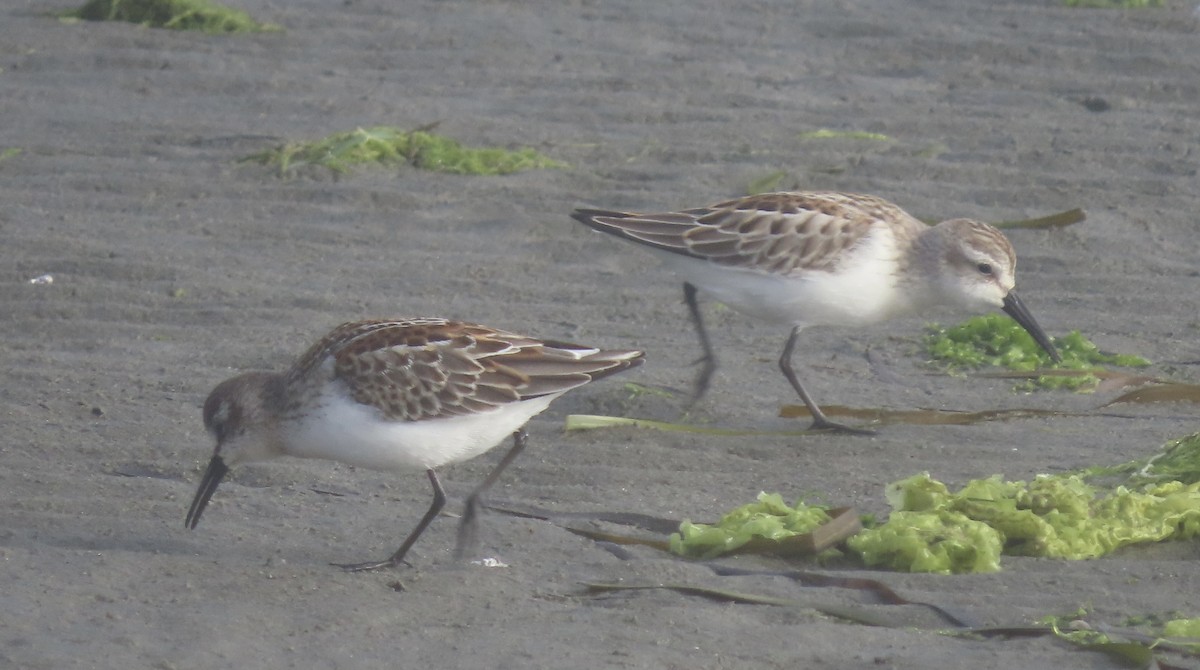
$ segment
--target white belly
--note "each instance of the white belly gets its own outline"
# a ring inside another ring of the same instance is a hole
[[[894,246],[888,236],[876,235],[860,246],[841,265],[838,272],[810,271],[792,275],[776,275],[725,266],[666,252],[656,252],[668,267],[712,298],[742,313],[773,322],[799,326],[818,325],[862,325],[875,323],[913,310],[913,301],[897,284]]]
[[[353,401],[342,395],[327,394],[318,408],[281,436],[285,452],[290,456],[333,460],[364,468],[389,471],[424,470],[471,459],[495,447],[539,413],[545,410],[557,395],[542,397],[506,405],[486,413],[413,421],[384,421],[374,408]]]

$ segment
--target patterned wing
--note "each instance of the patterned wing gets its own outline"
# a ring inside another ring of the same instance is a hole
[[[813,270],[834,271],[845,251],[851,248],[880,221],[918,231],[925,226],[893,204],[872,196],[826,192],[786,192],[750,196],[701,208],[672,213],[644,215],[578,209],[573,217],[594,228],[659,249],[723,265],[773,274],[791,274]]]
[[[545,341],[514,351],[504,352],[494,358],[495,362],[528,378],[527,385],[519,389],[522,399],[561,393],[641,364],[645,358],[643,352],[634,350],[604,350],[563,342]]]
[[[440,319],[408,319],[404,320],[357,322],[340,326],[302,358],[314,369],[330,358],[334,376],[345,383],[356,401],[376,407],[390,420],[411,421],[485,412],[506,404],[546,394],[560,393],[640,361],[641,352],[605,352],[573,345],[549,343],[479,325]]]

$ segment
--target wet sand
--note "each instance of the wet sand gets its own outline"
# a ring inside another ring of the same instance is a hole
[[[999,472],[1011,480],[1142,457],[1198,426],[1194,406],[1121,407],[1121,416],[1023,420],[954,427],[886,426],[877,437],[722,437],[623,429],[564,434],[566,414],[605,413],[675,421],[684,405],[698,351],[676,281],[648,255],[569,220],[575,206],[645,210],[697,206],[745,193],[751,182],[781,170],[780,188],[833,189],[882,195],[922,218],[1022,219],[1084,206],[1088,221],[1062,230],[1013,232],[1021,296],[1052,335],[1078,329],[1104,347],[1153,359],[1151,374],[1197,380],[1200,289],[1196,234],[1200,59],[1190,5],[1132,12],[1062,8],[1051,2],[918,2],[899,7],[849,2],[242,2],[242,7],[285,32],[217,37],[109,24],[64,24],[44,16],[45,3],[18,0],[0,10],[0,149],[0,210],[4,265],[0,400],[0,554],[6,615],[0,621],[0,659],[6,667],[919,668],[1118,667],[1114,660],[1044,639],[984,640],[847,624],[803,608],[732,605],[659,590],[590,597],[581,582],[685,582],[834,604],[858,603],[930,629],[941,624],[851,590],[806,587],[773,577],[717,577],[708,569],[641,547],[624,558],[550,523],[491,514],[483,517],[481,553],[508,564],[494,569],[453,561],[455,519],[440,518],[410,553],[411,569],[346,575],[328,564],[387,556],[429,505],[426,479],[295,460],[241,468],[221,489],[197,531],[184,530],[183,517],[211,448],[199,408],[213,385],[245,369],[279,369],[335,324],[364,317],[437,314],[552,338],[649,352],[644,368],[568,395],[530,425],[530,447],[494,490],[491,500],[565,512],[616,511],[708,520],[766,490],[885,513],[884,484],[923,470],[952,485]],[[906,597],[953,607],[984,624],[1016,624],[1089,605],[1098,621],[1171,610],[1200,615],[1200,542],[1133,548],[1086,563],[1006,557],[1001,573],[952,577],[841,569],[831,573],[881,578]],[[920,359],[923,324],[963,317],[942,312],[859,330],[814,329],[803,335],[796,366],[822,404],[895,408],[1095,407],[1117,393],[1013,395],[1007,381],[931,375]],[[379,124],[413,128],[440,120],[439,131],[471,145],[532,146],[572,167],[483,179],[415,171],[364,171],[340,180],[312,171],[288,180],[236,159],[282,142]],[[775,415],[795,398],[774,364],[787,333],[709,304],[706,310],[722,367],[692,420],[772,432],[804,427]],[[499,451],[444,471],[453,510],[501,456]],[[892,140],[804,140],[799,134],[823,128],[881,133]],[[753,570],[814,567],[746,556],[725,563]],[[623,380],[677,392],[630,397]]]

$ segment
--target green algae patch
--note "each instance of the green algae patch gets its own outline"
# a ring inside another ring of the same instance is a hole
[[[952,507],[953,497],[944,484],[930,478],[926,473],[889,485],[886,493],[894,509],[887,522],[866,530],[847,541],[847,548],[858,555],[867,566],[879,566],[898,571],[949,574],[999,571],[1004,541],[1002,534],[984,522],[973,519]]]
[[[754,503],[737,507],[715,524],[680,523],[668,541],[656,540],[653,545],[691,559],[709,559],[727,554],[768,553],[786,557],[855,558],[868,566],[898,571],[954,574],[1000,571],[1004,555],[1076,560],[1099,558],[1127,545],[1200,538],[1200,433],[1168,442],[1158,454],[1115,467],[1095,468],[1059,475],[1039,475],[1031,481],[1006,481],[999,475],[973,480],[955,492],[925,472],[890,484],[884,492],[893,511],[884,523],[857,516],[851,508],[831,508],[798,502],[792,507],[778,493],[760,493]],[[1174,615],[1173,635],[1189,637],[1193,620]],[[630,543],[650,544],[638,538]]]
[[[788,175],[787,171],[777,170],[752,180],[747,186],[746,190],[748,195],[755,195],[763,193],[774,192],[778,191],[782,182]]]
[[[698,524],[685,520],[680,525],[679,532],[670,536],[670,549],[672,553],[693,559],[706,559],[734,552],[758,538],[776,542],[810,533],[832,519],[826,508],[798,502],[794,507],[787,504],[778,493],[761,492],[756,502],[739,507],[729,512],[716,524]]]
[[[392,127],[380,126],[335,134],[313,142],[289,143],[274,149],[249,156],[241,160],[277,166],[281,177],[302,167],[314,166],[324,168],[336,174],[348,173],[356,166],[376,164],[387,166],[409,165],[421,169],[464,175],[503,175],[531,169],[565,169],[566,164],[551,159],[530,148],[511,150],[496,148],[469,148],[450,138],[423,130],[407,131]]]
[[[1168,637],[1187,637],[1200,639],[1200,618],[1187,618],[1185,619],[1174,619],[1164,622],[1162,630],[1163,636]],[[1200,643],[1196,643],[1197,651],[1200,651]]]
[[[1170,653],[1193,658],[1200,654],[1200,618],[1183,618],[1180,612],[1154,613],[1129,617],[1115,625],[1096,619],[1087,609],[1082,607],[1074,612],[1042,617],[1035,623],[1047,627],[1055,637],[1078,646],[1085,650],[1102,652],[1124,662],[1127,667],[1149,668],[1154,667],[1180,667],[1160,656]]]
[[[798,139],[806,140],[819,139],[844,139],[877,141],[890,142],[892,138],[884,134],[865,131],[840,131],[823,128],[815,130],[802,132],[797,135]]]
[[[124,21],[150,27],[180,30],[191,30],[213,33],[267,32],[282,30],[279,26],[257,22],[246,12],[228,7],[206,0],[91,0],[78,8],[59,14],[64,18],[94,21]]]
[[[888,496],[894,510],[886,523],[866,530],[847,541],[847,547],[869,565],[904,571],[941,573],[986,572],[1000,569],[1000,554],[1072,559],[1095,558],[1131,544],[1200,536],[1200,483],[1186,484],[1175,480],[1134,490],[1121,486],[1102,492],[1078,475],[1054,476],[1042,475],[1029,482],[1007,482],[997,476],[971,481],[955,494],[925,473],[889,485]]]
[[[1002,535],[983,522],[976,521],[962,514],[946,510],[934,512],[894,511],[886,524],[867,530],[846,541],[848,549],[859,556],[866,565],[899,571],[944,574],[995,572],[999,570],[1003,543]]]
[[[1119,8],[1126,9],[1156,7],[1160,7],[1164,5],[1163,0],[1064,0],[1064,4],[1069,7],[1092,8]]]
[[[1100,378],[1092,372],[1103,372],[1102,364],[1124,367],[1146,367],[1150,363],[1139,356],[1103,353],[1077,330],[1061,338],[1052,338],[1063,361],[1056,365],[1028,333],[1011,318],[996,313],[971,318],[954,327],[931,326],[925,342],[931,362],[953,372],[992,366],[1019,372],[1032,372],[1036,370],[1070,371],[1075,374],[1044,374],[1022,382],[1013,390],[1060,389],[1087,391],[1094,390]]]
[[[1037,218],[1005,221],[991,223],[995,227],[1001,229],[1051,229],[1069,226],[1086,220],[1086,212],[1080,208],[1072,209]]]
[[[1091,483],[1116,479],[1124,486],[1134,486],[1165,483],[1173,481],[1191,485],[1200,482],[1200,433],[1193,434],[1167,442],[1159,452],[1148,457],[1113,466],[1098,466],[1082,470],[1078,474]]]

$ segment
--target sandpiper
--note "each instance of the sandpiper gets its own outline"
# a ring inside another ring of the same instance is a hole
[[[216,440],[216,447],[186,517],[185,526],[194,530],[205,508],[228,469],[236,464],[285,456],[328,459],[370,469],[390,471],[425,470],[435,497],[427,512],[395,553],[385,560],[340,566],[354,572],[398,565],[445,504],[445,494],[434,468],[479,456],[513,434],[513,446],[469,497],[458,529],[457,556],[472,548],[480,497],[525,447],[524,424],[567,391],[642,363],[644,353],[634,350],[608,350],[538,339],[475,324],[436,318],[404,318],[391,320],[366,320],[340,325],[313,346],[284,373],[250,372],[222,382],[209,395],[202,410],[205,426]]]
[[[791,359],[800,330],[811,325],[861,326],[945,304],[975,313],[998,307],[1015,319],[1056,362],[1060,358],[1051,341],[1014,292],[1016,256],[1008,239],[995,227],[969,219],[951,219],[929,227],[894,204],[874,196],[833,192],[779,192],[744,197],[705,207],[658,214],[640,214],[578,208],[571,216],[589,227],[647,246],[684,280],[684,296],[703,351],[692,403],[704,396],[717,363],[697,303],[697,289],[744,314],[792,326],[778,365],[813,417],[812,428],[855,433],[871,433],[829,421],[792,370]]]

